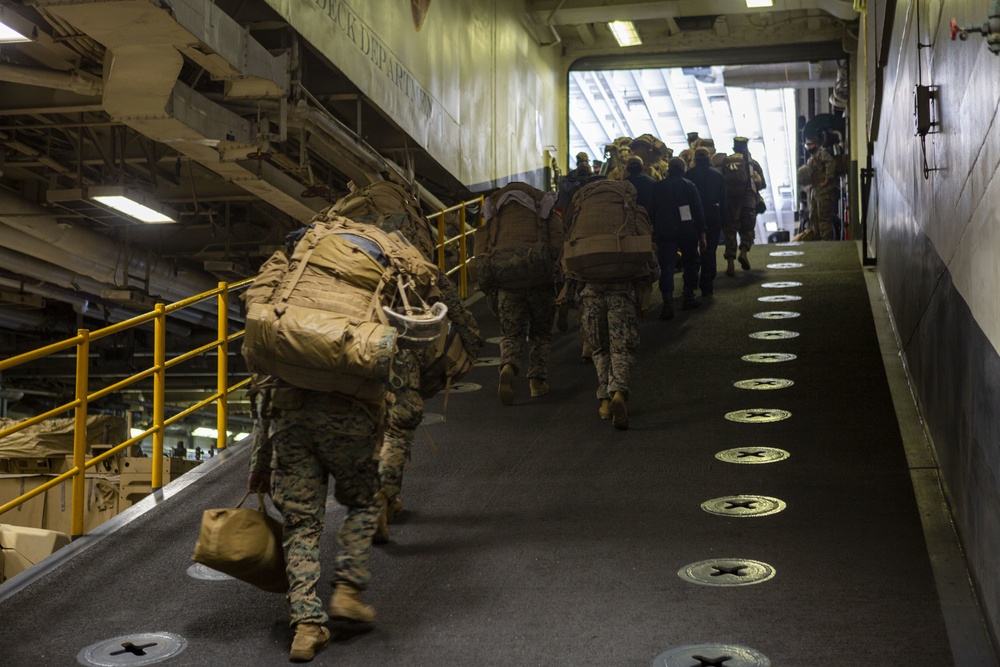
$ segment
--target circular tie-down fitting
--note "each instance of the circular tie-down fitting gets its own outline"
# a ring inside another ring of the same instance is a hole
[[[421,426],[426,426],[445,422],[443,414],[425,412],[421,421]]]
[[[741,356],[741,360],[754,363],[779,363],[793,360],[797,358],[797,355],[789,353],[754,353]]]
[[[501,361],[500,357],[479,357],[476,362],[474,366],[499,366]]]
[[[799,317],[800,313],[793,311],[765,311],[758,313],[756,313],[752,316],[757,319],[773,320],[784,319],[791,319]]]
[[[784,501],[776,498],[758,495],[742,495],[729,496],[712,499],[702,503],[701,507],[705,512],[719,516],[734,517],[761,517],[775,514],[786,509],[787,505]]]
[[[783,289],[797,287],[801,287],[803,283],[795,281],[774,281],[772,282],[761,283],[760,287],[768,289]]]
[[[785,410],[769,408],[753,408],[729,412],[725,414],[725,418],[730,421],[741,423],[757,424],[762,423],[771,423],[788,419],[792,416],[790,412]]]
[[[800,301],[803,297],[794,295],[769,295],[767,296],[758,297],[757,301],[768,303],[774,303]]]
[[[774,578],[776,571],[772,566],[762,562],[748,559],[734,558],[719,558],[706,560],[690,564],[678,570],[678,576],[689,582],[704,585],[726,587],[743,586],[759,584]]]
[[[765,655],[754,649],[749,647],[730,644],[713,643],[680,646],[669,650],[656,657],[652,663],[652,667],[772,667],[772,662]]]
[[[761,340],[778,340],[789,339],[797,337],[801,334],[797,332],[788,330],[767,330],[765,331],[760,331],[749,334],[750,338]]]
[[[456,382],[449,387],[441,390],[437,393],[443,394],[447,392],[452,393],[470,393],[481,389],[482,385],[470,382]]]
[[[791,380],[776,378],[755,378],[753,379],[741,380],[733,383],[736,388],[751,390],[769,390],[786,388],[791,386],[795,383]]]
[[[216,581],[231,580],[235,578],[208,567],[201,563],[196,563],[187,568],[186,573],[193,578],[208,581]]]
[[[81,650],[76,657],[80,664],[96,667],[133,667],[153,664],[173,658],[185,650],[188,642],[183,637],[167,632],[151,632],[120,636],[93,644]]]
[[[804,252],[800,251],[778,251],[774,252],[770,252],[768,256],[780,257],[799,256],[804,255]]]
[[[495,344],[499,344],[502,340],[503,336],[496,336],[486,339],[487,344],[488,343]]]
[[[804,266],[802,263],[792,262],[782,262],[778,263],[766,264],[767,268],[780,270],[789,269],[800,268]]]
[[[722,451],[715,454],[715,458],[728,463],[745,464],[765,464],[772,463],[784,460],[790,457],[790,453],[781,449],[766,447],[745,447],[731,449]]]

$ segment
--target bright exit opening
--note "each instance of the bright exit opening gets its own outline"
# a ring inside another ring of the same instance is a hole
[[[660,140],[677,156],[688,147],[688,133],[696,131],[701,139],[713,139],[717,152],[732,153],[734,136],[748,137],[751,156],[761,164],[768,187],[762,193],[768,210],[757,218],[757,243],[781,239],[773,233],[783,231],[794,237],[808,212],[797,170],[805,162],[803,131],[816,127],[842,137],[842,146],[847,146],[843,120],[846,93],[847,72],[835,61],[805,63],[615,70],[571,71],[569,75],[569,157],[584,152],[602,163],[612,155],[606,148],[624,137],[633,138],[648,134]]]

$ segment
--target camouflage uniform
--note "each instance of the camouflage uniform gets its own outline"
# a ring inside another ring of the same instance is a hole
[[[744,153],[744,158],[750,164],[750,176],[743,197],[729,197],[729,211],[724,221],[723,232],[725,246],[724,258],[728,260],[735,259],[739,248],[748,251],[752,248],[755,238],[757,212],[758,192],[766,188],[766,183],[763,177],[763,170],[758,162]],[[739,234],[739,242],[737,245],[737,234]]]
[[[585,283],[581,292],[583,307],[581,322],[583,333],[593,349],[593,361],[598,375],[599,385],[597,392],[597,399],[610,399],[618,390],[628,397],[630,369],[634,361],[634,351],[639,344],[638,313],[635,286],[632,282],[616,283]]]
[[[400,492],[405,465],[410,459],[416,428],[420,425],[423,415],[423,399],[420,391],[421,355],[411,350],[400,350],[396,357],[393,372],[400,382],[400,386],[391,390],[395,400],[388,408],[386,429],[379,459],[378,470],[381,490],[390,507]],[[441,272],[438,286],[442,293],[442,299],[448,307],[448,319],[458,332],[467,351],[475,355],[483,344],[475,318],[464,306],[458,292],[450,280]]]
[[[497,313],[500,320],[502,337],[500,345],[500,370],[509,363],[515,370],[516,375],[519,371],[525,341],[529,345],[527,378],[531,379],[546,380],[551,347],[552,329],[555,317],[555,294],[552,284],[538,287],[497,289]]]
[[[812,188],[809,197],[809,216],[810,224],[823,240],[834,240],[833,223],[836,188],[836,164],[833,158],[825,148],[819,146],[806,163],[810,173],[810,181]]]
[[[328,615],[316,592],[320,571],[319,541],[324,527],[329,475],[335,479],[335,499],[348,510],[338,533],[339,550],[335,562],[334,583],[344,582],[362,591],[370,581],[368,557],[381,505],[375,496],[378,480],[374,454],[379,430],[372,408],[332,393],[313,392],[291,388],[274,389],[269,408],[262,416],[262,425],[267,425],[268,438],[255,438],[251,458],[251,472],[272,468],[272,497],[284,520],[283,542],[290,588],[287,595],[292,626],[301,623],[326,623]]]

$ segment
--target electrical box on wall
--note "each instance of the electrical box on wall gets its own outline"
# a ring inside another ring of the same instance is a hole
[[[915,93],[916,134],[922,137],[930,133],[937,124],[932,117],[932,102],[934,95],[934,91],[931,86],[917,85]]]

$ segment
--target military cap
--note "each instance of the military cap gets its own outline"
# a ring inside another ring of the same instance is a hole
[[[744,144],[744,145],[748,144],[749,140],[748,138],[744,137],[735,137],[734,140],[734,146],[738,144]]]
[[[689,142],[693,141],[699,137],[699,133],[695,131],[691,132],[687,132],[687,138]]]
[[[578,164],[590,161],[589,155],[585,152],[581,152],[576,155],[576,160]]]

